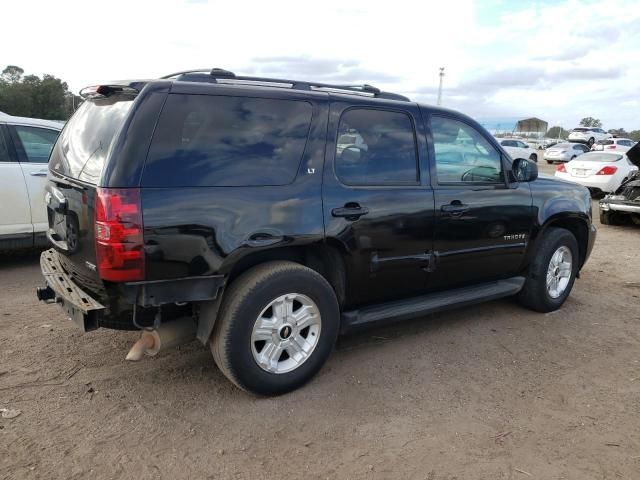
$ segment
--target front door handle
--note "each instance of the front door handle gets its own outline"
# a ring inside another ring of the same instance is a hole
[[[369,213],[369,209],[365,207],[362,207],[356,203],[347,203],[344,207],[334,208],[331,212],[333,217],[343,217],[349,220],[356,220],[362,216]]]
[[[441,206],[441,211],[455,217],[460,216],[469,210],[469,206],[465,204],[458,202],[453,202],[450,204]]]
[[[40,177],[46,177],[48,172],[46,171],[48,170],[42,170],[40,171],[29,172],[31,176]]]

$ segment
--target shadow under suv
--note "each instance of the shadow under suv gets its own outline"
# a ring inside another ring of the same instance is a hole
[[[595,241],[588,189],[550,178],[538,178],[536,164],[523,158],[512,161],[495,139],[474,120],[457,112],[419,104],[368,85],[358,87],[239,76],[223,70],[181,72],[159,80],[114,83],[84,89],[85,102],[66,125],[51,154],[46,198],[51,249],[42,254],[41,266],[47,285],[37,291],[41,301],[56,302],[86,331],[100,327],[143,330],[143,335],[130,354],[131,359],[195,337],[210,347],[217,365],[237,386],[257,394],[279,394],[296,388],[312,377],[326,361],[339,333],[382,322],[406,319],[449,308],[514,295],[527,307],[546,313],[562,306]]]

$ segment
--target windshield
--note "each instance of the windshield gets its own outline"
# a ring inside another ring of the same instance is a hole
[[[580,161],[607,162],[616,162],[623,158],[623,155],[610,153],[599,153],[593,152],[591,153],[587,153],[579,157]]]
[[[86,100],[80,107],[66,125],[53,150],[49,166],[55,172],[93,184],[97,184],[109,151],[114,140],[123,124],[133,102],[133,96],[114,95],[107,98]]]
[[[572,146],[572,144],[566,143],[561,143],[553,146],[553,150],[565,148],[571,148]]]

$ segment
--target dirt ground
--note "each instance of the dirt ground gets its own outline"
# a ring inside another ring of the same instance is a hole
[[[594,252],[563,309],[547,315],[526,311],[509,299],[445,313],[340,339],[334,354],[318,376],[304,388],[279,398],[256,399],[232,386],[217,369],[208,350],[196,342],[132,365],[123,359],[137,334],[102,330],[83,335],[56,306],[37,304],[33,289],[42,283],[37,256],[0,257],[0,408],[20,409],[21,415],[11,419],[0,418],[0,479],[160,478],[164,479],[347,478],[455,480],[460,479],[640,479],[640,227],[600,227]]]

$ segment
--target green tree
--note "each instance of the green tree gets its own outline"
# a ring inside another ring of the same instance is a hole
[[[73,105],[77,106],[79,102],[68,89],[68,85],[61,80],[51,75],[46,74],[41,78],[35,75],[24,75],[24,70],[19,67],[10,65],[5,68],[0,76],[0,110],[10,115],[48,119],[62,120],[68,119],[74,110]]]
[[[602,126],[602,122],[598,119],[591,117],[584,117],[586,118],[582,118],[579,124],[580,126],[585,127],[601,128]]]
[[[13,83],[20,81],[21,78],[24,73],[23,69],[17,66],[9,65],[3,71],[1,76],[1,80],[6,82]]]
[[[635,130],[628,133],[628,138],[629,138],[637,142],[640,142],[640,130]]]
[[[563,129],[562,127],[556,126],[551,128],[547,131],[546,136],[548,138],[554,138],[554,139],[558,138],[565,139],[568,137],[569,133],[568,131]]]

